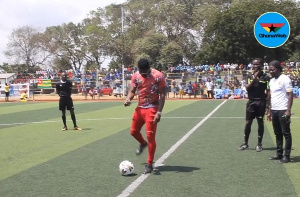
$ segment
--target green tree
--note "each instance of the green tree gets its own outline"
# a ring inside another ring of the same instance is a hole
[[[149,61],[155,64],[158,63],[159,60],[162,47],[166,45],[168,41],[167,40],[166,36],[163,36],[165,35],[159,33],[155,33],[149,32],[149,34],[145,37],[141,39],[138,40],[136,45],[138,45],[131,51],[135,54],[147,54],[149,57]]]
[[[87,66],[96,65],[97,69],[100,69],[102,64],[105,60],[107,55],[109,54],[110,36],[105,27],[103,18],[105,13],[103,9],[98,8],[98,10],[96,11],[91,11],[90,13],[90,17],[83,20],[83,43],[86,49],[86,52]]]
[[[83,29],[81,24],[67,23],[69,24],[64,24],[60,26],[56,26],[48,27],[45,32],[45,36],[49,38],[49,47],[50,45],[56,57],[59,57],[60,59],[67,60],[74,70],[80,70],[86,63],[86,57],[87,49],[84,43]],[[64,65],[59,65],[62,66]]]
[[[279,12],[288,18],[291,17],[293,18],[299,15],[299,9],[297,9],[295,2],[289,1],[258,0],[240,0],[224,11],[219,11],[215,16],[213,20],[208,24],[204,35],[202,47],[198,53],[195,61],[200,63],[205,61],[212,62],[227,62],[246,63],[255,57],[266,57],[267,62],[272,59],[285,60],[289,58],[291,48],[297,48],[294,43],[296,30],[290,36],[289,40],[283,46],[273,49],[267,48],[259,44],[256,40],[253,33],[253,26],[258,17],[265,12]],[[295,26],[294,30],[298,29],[299,31],[299,23],[297,26],[296,22],[292,22]]]
[[[16,29],[14,29],[9,38],[9,43],[8,41],[7,49],[5,52],[5,56],[9,59],[10,59],[16,64],[25,64],[31,67],[40,66],[44,64],[50,57],[51,55],[43,46],[44,41],[41,33],[36,29],[32,27],[28,26],[24,26]]]
[[[160,63],[163,65],[169,65],[169,64],[173,65],[177,65],[183,61],[183,53],[182,49],[179,45],[174,42],[170,42],[162,48],[161,53]]]

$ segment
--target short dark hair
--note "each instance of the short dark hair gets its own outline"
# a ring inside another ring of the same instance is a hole
[[[148,60],[144,58],[143,58],[139,60],[138,63],[138,68],[142,70],[145,70],[150,68],[150,65]]]
[[[281,64],[278,60],[274,60],[270,62],[269,65],[270,66],[274,66],[274,67],[282,72],[282,68]]]
[[[254,60],[253,58],[252,64],[255,60],[260,61],[260,65],[263,65],[263,59],[261,58],[255,58]]]

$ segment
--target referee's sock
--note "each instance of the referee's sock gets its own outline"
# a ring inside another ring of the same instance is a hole
[[[75,128],[76,127],[77,127],[75,114],[71,114],[71,118],[73,122]]]
[[[64,127],[68,127],[66,125],[66,116],[64,115],[63,114],[62,118],[64,126]]]

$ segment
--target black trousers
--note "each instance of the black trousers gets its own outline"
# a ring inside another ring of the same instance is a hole
[[[285,139],[285,156],[290,156],[292,144],[292,139],[290,127],[290,119],[287,119],[284,115],[286,111],[287,110],[272,110],[272,123],[274,132],[276,137],[277,151],[277,155],[283,155],[283,136]]]

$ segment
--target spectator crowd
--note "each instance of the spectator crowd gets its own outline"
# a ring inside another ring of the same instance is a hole
[[[173,98],[183,98],[183,95],[188,95],[189,98],[197,98],[197,96],[204,98],[216,98],[216,90],[229,90],[225,96],[232,97],[236,89],[240,89],[242,97],[246,97],[247,95],[245,88],[245,75],[251,72],[252,68],[252,64],[250,62],[248,65],[231,63],[218,63],[216,64],[190,65],[180,64],[176,66],[170,65],[166,70],[161,71],[165,73],[168,85],[168,93],[173,94]],[[96,87],[96,80],[102,84],[113,84],[113,88],[118,88],[122,80],[123,73],[124,71],[125,80],[130,80],[133,73],[137,71],[136,67],[127,67],[129,68],[119,69],[112,69],[108,70],[104,69],[100,70],[87,70],[83,72],[76,70],[56,70],[52,69],[36,71],[35,73],[18,73],[12,83],[16,84],[19,83],[28,83],[33,84],[37,83],[37,79],[50,79],[54,81],[59,79],[62,72],[67,72],[69,77],[74,83],[79,92],[88,94],[92,88],[96,92],[100,91],[101,87]],[[282,65],[284,74],[288,75],[292,79],[293,87],[298,88],[300,87],[300,77],[299,73],[300,69],[300,62],[283,62]],[[182,73],[181,77],[176,80],[171,77],[167,77],[168,73],[171,76],[177,73]],[[263,69],[267,74],[269,68],[268,63],[264,63]],[[243,76],[239,78],[236,76]]]

